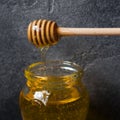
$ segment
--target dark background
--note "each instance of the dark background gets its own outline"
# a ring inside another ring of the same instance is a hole
[[[32,45],[28,43],[27,39],[26,30],[29,23],[35,19],[46,19],[55,20],[59,26],[70,27],[120,27],[120,0],[0,0],[0,120],[21,120],[21,117],[18,102],[19,93],[25,83],[25,80],[23,72],[25,67],[32,63],[40,60],[40,56],[39,51]],[[115,36],[109,37],[110,36],[98,37],[100,36],[90,37],[83,36],[81,37],[72,37],[62,38],[57,45],[53,46],[49,51],[47,55],[48,59],[58,59],[67,60],[78,63],[84,69],[85,73],[84,78],[84,82],[90,94],[90,108],[88,116],[88,120],[120,120],[120,36],[116,37]]]

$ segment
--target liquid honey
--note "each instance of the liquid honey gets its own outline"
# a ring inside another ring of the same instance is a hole
[[[67,75],[67,69],[64,73],[64,76],[60,76],[60,72],[59,71],[59,75],[55,76],[54,74],[41,77],[32,78],[32,81],[30,77],[26,75],[28,79],[27,84],[20,94],[20,105],[22,113],[23,120],[74,120],[85,120],[86,118],[87,111],[88,107],[88,95],[86,90],[83,85],[80,81],[81,80],[81,76],[78,76],[78,73],[73,73],[69,75]],[[78,88],[79,86],[80,88],[80,89]],[[77,79],[76,77],[77,75]]]

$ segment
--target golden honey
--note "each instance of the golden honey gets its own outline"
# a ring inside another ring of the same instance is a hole
[[[88,98],[88,94],[84,86],[81,81],[83,74],[83,72],[77,65],[70,62],[65,62],[58,61],[56,62],[50,62],[47,66],[42,63],[36,63],[29,66],[25,71],[25,75],[27,79],[26,85],[22,90],[20,94],[20,106],[23,119],[24,120],[74,120],[85,120],[87,114],[89,101]]]

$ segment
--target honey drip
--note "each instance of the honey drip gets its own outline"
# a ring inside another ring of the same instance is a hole
[[[41,59],[41,63],[42,62],[46,63],[47,62],[46,57],[47,52],[49,48],[49,46],[45,46],[45,47],[40,48]]]

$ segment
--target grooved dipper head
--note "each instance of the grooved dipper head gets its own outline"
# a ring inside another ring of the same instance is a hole
[[[35,20],[29,24],[27,32],[28,38],[29,41],[37,47],[51,46],[52,45],[56,44],[58,41],[57,26],[57,24],[56,23],[52,21],[42,20]]]

